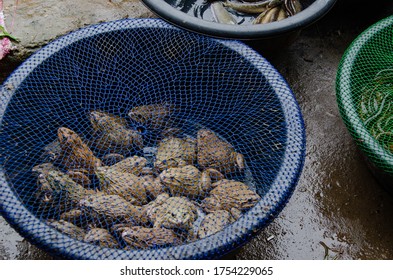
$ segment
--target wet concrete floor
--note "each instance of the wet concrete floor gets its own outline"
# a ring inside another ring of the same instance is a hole
[[[274,221],[247,244],[224,258],[230,259],[360,259],[393,260],[393,197],[382,188],[371,174],[342,121],[336,104],[335,83],[337,68],[342,55],[353,39],[367,27],[379,20],[392,14],[393,6],[392,1],[370,5],[370,1],[338,0],[335,7],[322,20],[302,31],[298,38],[287,48],[277,48],[275,54],[260,51],[273,64],[289,83],[300,105],[305,122],[307,134],[307,150],[304,168],[297,187],[288,204]],[[38,249],[22,238],[0,217],[0,259],[51,259],[52,257]],[[254,49],[263,49],[261,45],[253,44]]]

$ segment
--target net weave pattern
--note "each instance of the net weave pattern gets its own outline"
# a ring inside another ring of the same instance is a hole
[[[365,156],[372,170],[377,170],[386,176],[391,177],[393,173],[393,78],[393,17],[391,16],[372,25],[358,36],[347,49],[342,58],[338,69],[336,83],[337,100],[341,115],[350,133]]]
[[[198,259],[217,258],[243,244],[259,230],[266,226],[283,208],[292,194],[303,166],[305,146],[304,127],[300,110],[288,85],[278,72],[260,55],[240,42],[213,39],[182,30],[155,19],[129,19],[91,26],[71,33],[49,44],[24,62],[2,85],[0,105],[0,205],[1,213],[19,233],[40,247],[63,258],[78,259]]]

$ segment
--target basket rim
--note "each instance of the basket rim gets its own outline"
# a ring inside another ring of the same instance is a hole
[[[387,151],[371,134],[365,126],[363,122],[358,115],[356,108],[352,98],[352,92],[348,86],[351,82],[353,67],[352,67],[359,53],[367,42],[386,28],[392,26],[393,22],[393,16],[389,16],[371,25],[356,37],[345,51],[339,64],[336,79],[336,94],[339,110],[342,117],[347,128],[359,147],[372,162],[374,164],[386,172],[393,173],[393,154]],[[369,157],[369,155],[373,155],[373,157]]]
[[[30,213],[14,193],[8,181],[2,165],[0,165],[0,212],[11,225],[22,235],[38,246],[56,255],[76,259],[100,259],[104,258],[113,259],[196,259],[211,258],[216,254],[222,255],[240,246],[250,237],[264,225],[268,224],[282,209],[288,201],[294,190],[300,176],[304,164],[306,139],[304,123],[299,106],[288,84],[278,71],[263,57],[242,42],[208,38],[225,46],[240,54],[257,68],[262,69],[254,62],[256,60],[269,68],[269,73],[263,73],[270,83],[279,81],[281,89],[276,89],[276,94],[283,105],[287,104],[289,106],[282,106],[287,123],[287,146],[279,172],[270,189],[257,205],[244,214],[240,220],[247,218],[248,227],[239,227],[236,222],[227,227],[223,231],[192,243],[166,248],[126,251],[118,249],[103,248],[72,239],[49,226]],[[79,40],[102,33],[131,28],[161,28],[167,28],[187,32],[171,25],[159,19],[123,19],[94,25],[77,30],[57,39],[34,54],[19,66],[7,79],[1,87],[0,118],[1,123],[6,107],[15,91],[25,78],[43,61],[61,49]],[[32,230],[38,228],[43,229],[38,233]]]

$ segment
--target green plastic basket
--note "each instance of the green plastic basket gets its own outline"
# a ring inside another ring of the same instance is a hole
[[[374,24],[359,35],[351,44],[345,52],[340,62],[336,80],[337,101],[341,115],[349,131],[366,158],[367,162],[379,180],[389,191],[393,193],[393,15]]]

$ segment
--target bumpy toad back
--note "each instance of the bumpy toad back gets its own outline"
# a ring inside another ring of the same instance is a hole
[[[79,204],[81,208],[85,215],[89,217],[94,221],[101,224],[108,226],[108,227],[115,223],[129,222],[137,224],[142,224],[147,223],[147,218],[143,215],[142,208],[137,206],[133,205],[121,197],[117,195],[108,195],[99,194],[95,195],[90,195],[81,200]]]
[[[181,244],[181,240],[177,236],[172,230],[164,228],[149,228],[136,226],[134,227],[128,227],[123,229],[121,236],[122,238],[127,244],[131,248],[144,249],[152,247],[173,245],[177,245]]]
[[[245,166],[244,159],[243,155],[236,152],[231,144],[223,140],[216,135],[213,131],[206,129],[200,129],[197,134],[197,155],[198,165],[202,168],[213,168],[223,173],[229,173],[234,172],[237,170],[243,170]]]
[[[158,206],[152,220],[155,228],[164,227],[170,229],[179,229],[190,230],[197,217],[197,210],[195,206],[191,201],[184,197],[169,197],[163,204]]]
[[[84,237],[83,241],[96,245],[103,247],[114,248],[119,248],[120,246],[116,239],[112,236],[108,230],[101,228],[93,228],[88,231]]]
[[[128,115],[130,119],[147,127],[151,129],[161,130],[171,125],[170,124],[170,118],[173,112],[173,106],[166,104],[149,104],[151,105],[146,105],[135,107],[131,109]]]
[[[187,165],[192,165],[196,160],[196,141],[190,138],[184,138],[184,139],[173,137],[162,139],[158,146],[155,163],[154,164],[155,168],[160,172],[168,168],[177,167],[181,167]]]
[[[53,213],[61,213],[70,210],[74,208],[79,204],[80,200],[88,195],[96,193],[94,190],[89,190],[84,188],[73,180],[66,174],[60,171],[56,170],[52,170],[45,174],[40,174],[38,178],[38,189],[36,193],[36,196],[39,202],[40,207],[42,211],[49,211]]]
[[[212,185],[213,188],[209,195],[202,203],[204,210],[208,212],[211,212],[215,210],[224,210],[231,211],[232,207],[241,210],[246,210],[254,206],[260,200],[260,196],[256,193],[254,191],[250,190],[248,186],[241,182],[233,180],[224,179],[219,181],[218,181]]]
[[[225,228],[228,225],[234,222],[235,218],[231,215],[231,213],[225,210],[218,210],[208,214],[202,221],[198,230],[198,238],[203,238],[218,232]]]
[[[92,111],[90,114],[90,121],[92,125],[93,129],[95,133],[95,140],[93,141],[93,145],[100,150],[111,153],[127,154],[131,151],[143,148],[143,139],[139,132],[127,126],[127,121],[118,116],[111,114],[99,111]]]
[[[88,146],[84,143],[79,135],[73,131],[64,127],[58,128],[58,137],[60,144],[61,150],[60,155],[57,161],[64,169],[69,170],[78,169],[82,169],[86,170],[90,174],[94,174],[95,169],[97,166],[101,166],[101,162],[93,153]]]
[[[126,200],[130,203],[134,205],[142,205],[147,203],[147,195],[146,190],[144,186],[144,181],[142,178],[130,173],[121,172],[117,169],[102,167],[98,167],[96,173],[98,178],[100,182],[101,190],[107,194],[114,195],[118,195]]]
[[[55,220],[48,220],[48,224],[56,229],[61,232],[71,237],[81,241],[83,240],[86,233],[83,229],[69,222],[62,220],[57,221]]]

